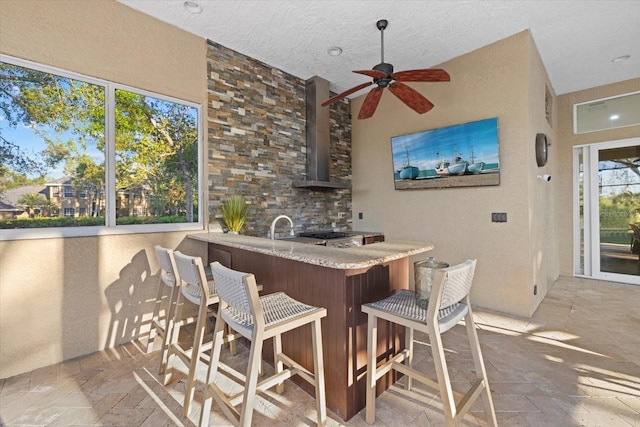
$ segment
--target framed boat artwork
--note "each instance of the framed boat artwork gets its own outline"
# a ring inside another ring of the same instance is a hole
[[[498,118],[490,118],[482,120],[392,137],[391,142],[395,190],[444,188],[500,185],[500,171],[498,133]]]

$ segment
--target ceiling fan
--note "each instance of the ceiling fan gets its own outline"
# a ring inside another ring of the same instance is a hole
[[[422,69],[402,71],[394,73],[392,64],[384,63],[384,31],[388,25],[388,21],[384,19],[377,21],[376,25],[381,33],[381,63],[374,66],[372,70],[361,70],[352,72],[362,74],[373,78],[372,82],[364,83],[354,87],[331,98],[320,105],[326,106],[373,84],[377,85],[367,95],[359,112],[358,119],[367,119],[373,115],[382,96],[383,89],[387,88],[399,99],[419,114],[425,113],[432,109],[434,105],[426,98],[418,92],[401,82],[442,82],[451,81],[448,73],[441,69]]]

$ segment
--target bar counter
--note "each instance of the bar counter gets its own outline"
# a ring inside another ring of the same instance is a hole
[[[199,233],[187,237],[206,242],[208,249],[208,262],[218,261],[235,270],[253,273],[263,288],[262,295],[281,291],[304,303],[327,308],[327,316],[322,322],[324,363],[326,384],[327,407],[344,420],[349,420],[365,406],[365,397],[367,334],[367,315],[361,312],[362,304],[382,299],[401,289],[408,288],[409,256],[420,254],[433,249],[433,244],[416,242],[382,242],[351,248],[334,248],[285,240],[271,240],[265,238],[217,233]],[[308,369],[313,369],[311,350],[311,330],[302,328],[283,335],[283,349]],[[404,347],[404,328],[391,326],[381,321],[378,330],[378,360],[391,358]],[[378,381],[377,393],[381,393],[397,379],[395,372]],[[272,361],[272,349],[266,346],[262,354],[267,361]],[[313,389],[304,381],[298,381],[293,380],[313,396]]]

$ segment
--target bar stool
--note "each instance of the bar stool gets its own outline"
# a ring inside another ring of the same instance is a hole
[[[217,317],[217,313],[214,306],[220,301],[213,281],[207,279],[201,257],[188,256],[177,251],[173,253],[177,275],[181,283],[180,292],[178,296],[170,342],[168,346],[167,367],[164,378],[164,385],[169,383],[175,368],[172,363],[172,358],[176,355],[188,368],[188,376],[183,407],[185,417],[188,415],[195,391],[197,365],[200,360],[207,362],[205,352],[212,346],[211,341],[203,343],[208,321]],[[191,348],[183,346],[179,341],[179,334],[182,327],[195,323],[195,328],[193,342]],[[196,317],[189,317],[183,318],[182,309],[185,301],[189,301],[198,307],[198,313]],[[232,352],[235,352],[235,341],[229,338],[232,348]]]
[[[255,275],[232,270],[215,261],[211,266],[214,279],[220,299],[219,314],[216,324],[205,388],[204,399],[199,426],[207,426],[214,398],[224,413],[236,426],[251,426],[256,391],[263,391],[275,386],[278,393],[284,392],[284,381],[294,375],[299,375],[315,387],[318,425],[324,426],[326,422],[325,388],[321,330],[321,318],[326,316],[326,309],[307,305],[293,299],[281,292],[259,297]],[[314,373],[309,371],[282,352],[281,334],[308,324],[311,326],[314,364]],[[251,342],[248,366],[245,376],[220,360],[221,347],[227,341],[223,335],[225,324]],[[274,360],[275,374],[258,382],[263,342],[273,337]],[[220,371],[243,386],[244,390],[231,396],[221,390],[216,382]]]
[[[439,391],[442,401],[446,424],[450,426],[459,425],[468,410],[478,397],[482,396],[489,426],[497,426],[496,417],[469,299],[469,295],[477,261],[473,259],[469,259],[452,267],[436,270],[427,310],[417,305],[414,291],[402,290],[383,300],[363,305],[361,310],[368,314],[367,386],[366,391],[366,422],[370,424],[375,421],[375,397],[377,380],[393,369],[407,376],[407,389],[410,390],[412,378]],[[463,395],[453,392],[447,367],[441,335],[449,330],[464,318],[477,378],[467,393]],[[376,359],[378,318],[407,327],[407,348],[379,366]],[[411,367],[413,356],[413,330],[423,331],[428,334],[435,366],[437,382]]]
[[[173,326],[176,303],[179,292],[179,285],[175,274],[176,270],[174,258],[172,249],[166,248],[156,244],[154,248],[156,257],[160,267],[157,293],[151,326],[149,332],[146,349],[147,354],[152,353],[156,334],[162,338],[161,355],[161,361],[159,373],[164,374],[166,368],[168,348],[171,332]],[[169,291],[168,306],[164,311],[164,317],[160,316],[165,296],[167,290]]]

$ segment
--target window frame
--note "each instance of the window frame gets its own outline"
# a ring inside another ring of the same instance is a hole
[[[640,121],[633,122],[628,124],[620,125],[612,125],[608,127],[597,128],[595,129],[579,130],[579,108],[591,104],[595,104],[601,102],[611,101],[631,96],[640,97],[640,91],[635,91],[621,94],[577,103],[573,104],[573,133],[577,135],[610,130],[640,125]]]
[[[0,230],[0,241],[91,236],[186,231],[203,231],[205,222],[206,188],[204,157],[204,130],[203,109],[201,104],[170,96],[89,76],[58,68],[6,55],[0,53],[0,61],[6,63],[68,78],[103,87],[105,91],[105,196],[106,200],[105,225],[93,226],[10,229]],[[197,127],[198,132],[197,145],[198,184],[197,193],[198,206],[197,211],[198,221],[190,223],[116,225],[116,192],[115,185],[116,181],[115,170],[115,94],[115,90],[124,90],[146,96],[195,108],[198,122]],[[60,189],[63,196],[64,190]]]

